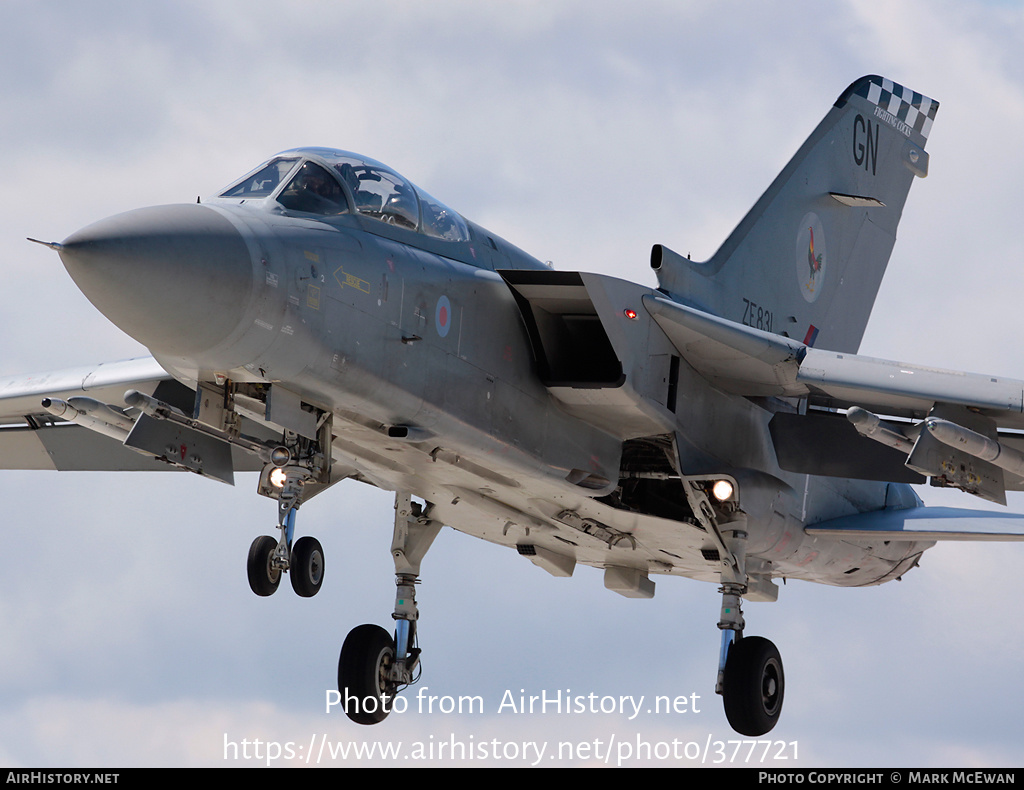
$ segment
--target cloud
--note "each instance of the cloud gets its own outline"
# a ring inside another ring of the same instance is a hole
[[[91,6],[13,2],[0,42],[8,79],[0,137],[8,154],[1,229],[0,376],[146,353],[110,326],[76,290],[51,251],[25,242],[26,235],[58,240],[91,221],[141,205],[194,200],[210,194],[281,149],[313,143],[342,147],[386,161],[450,205],[561,269],[601,271],[651,285],[648,252],[654,242],[701,258],[713,252],[845,87],[862,73],[886,73],[943,102],[930,143],[931,175],[913,186],[893,257],[862,350],[871,355],[1022,377],[1017,367],[1020,156],[1014,143],[1023,114],[1019,11],[1000,5],[891,3],[883,16],[870,4],[639,3],[526,3],[507,8],[475,3],[300,4],[283,14],[277,4],[128,4]],[[419,592],[425,687],[440,696],[479,695],[494,707],[506,690],[652,697],[700,694],[702,713],[627,719],[601,715],[409,714],[368,730],[322,710],[345,631],[362,622],[387,623],[394,599],[390,495],[359,484],[343,483],[302,507],[298,528],[324,543],[328,570],[322,595],[299,601],[287,590],[259,600],[247,588],[243,567],[250,540],[273,531],[277,512],[244,475],[234,490],[187,475],[6,473],[0,477],[10,564],[0,579],[0,762],[13,765],[222,765],[225,736],[307,745],[318,734],[343,742],[488,740],[723,742],[733,738],[714,693],[720,600],[714,585],[664,578],[653,601],[624,600],[603,589],[600,571],[580,567],[572,579],[553,579],[511,552],[446,529],[428,555]],[[785,765],[1012,765],[1020,762],[1015,659],[1024,636],[1013,626],[1019,546],[937,546],[903,582],[856,591],[789,582],[776,603],[745,607],[749,633],[770,636],[781,648],[789,681],[783,720],[771,737],[800,753]],[[599,759],[576,750],[574,766]]]

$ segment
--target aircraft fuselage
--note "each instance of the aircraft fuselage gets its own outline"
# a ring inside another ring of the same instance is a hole
[[[263,202],[219,198],[202,205],[169,206],[130,212],[86,228],[67,240],[61,256],[84,292],[120,327],[147,345],[167,371],[194,388],[205,381],[269,383],[286,388],[311,407],[333,413],[333,455],[365,481],[393,490],[409,491],[435,504],[434,519],[496,543],[515,546],[526,538],[581,563],[716,580],[721,568],[707,555],[708,535],[686,521],[687,504],[672,482],[653,483],[630,480],[623,457],[644,437],[670,437],[666,459],[631,469],[642,473],[677,464],[683,475],[728,475],[739,484],[738,508],[745,515],[749,557],[763,562],[764,574],[849,586],[880,583],[909,569],[928,543],[841,542],[807,536],[802,525],[885,506],[888,484],[788,474],[778,468],[767,427],[774,410],[792,408],[780,401],[747,399],[720,392],[678,358],[671,373],[673,349],[642,305],[656,291],[616,279],[587,274],[583,286],[623,367],[622,383],[606,386],[547,386],[541,380],[519,303],[497,270],[550,272],[542,263],[474,224],[468,240],[451,242],[357,214],[310,218],[299,212],[268,211]],[[618,423],[601,407],[610,398],[634,403],[635,418]],[[567,340],[568,354],[587,356],[586,336]],[[619,490],[622,485],[636,489],[631,499]]]

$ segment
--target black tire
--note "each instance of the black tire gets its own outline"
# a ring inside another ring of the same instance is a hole
[[[784,674],[780,653],[772,642],[761,637],[740,638],[730,648],[726,664],[723,682],[724,707],[728,721],[735,731],[744,735],[757,737],[769,732],[776,725],[782,708],[784,693]]]
[[[271,567],[271,559],[278,544],[277,540],[269,536],[260,536],[255,539],[251,545],[248,557],[247,566],[248,579],[251,589],[256,595],[264,597],[272,595],[278,588],[281,574],[279,570]]]
[[[301,597],[311,597],[317,594],[321,587],[325,570],[323,550],[319,542],[316,538],[305,536],[296,541],[292,549],[289,572],[293,589]]]
[[[338,685],[346,715],[354,722],[367,725],[375,724],[384,720],[390,712],[395,690],[393,685],[385,680],[384,674],[395,658],[395,645],[392,636],[381,627],[371,624],[365,624],[357,627],[348,634],[341,651],[338,670]]]

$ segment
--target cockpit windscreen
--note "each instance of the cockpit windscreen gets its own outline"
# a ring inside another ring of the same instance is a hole
[[[379,162],[349,152],[323,148],[308,148],[289,151],[257,169],[222,193],[220,197],[250,199],[276,197],[276,202],[287,211],[332,216],[351,212],[445,241],[464,242],[471,240],[468,226],[461,216]]]
[[[277,198],[278,202],[285,208],[290,210],[329,216],[348,212],[348,203],[340,184],[328,171],[313,162],[307,161],[298,170],[293,178]]]
[[[278,157],[256,171],[248,175],[240,181],[222,193],[220,197],[245,198],[261,198],[269,196],[278,186],[290,172],[298,161],[298,158],[286,158]]]

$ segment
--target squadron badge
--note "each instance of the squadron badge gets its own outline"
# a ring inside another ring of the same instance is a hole
[[[814,212],[809,212],[802,218],[796,242],[796,269],[798,285],[802,296],[808,302],[814,302],[821,292],[824,282],[827,262],[825,236],[820,218]]]

